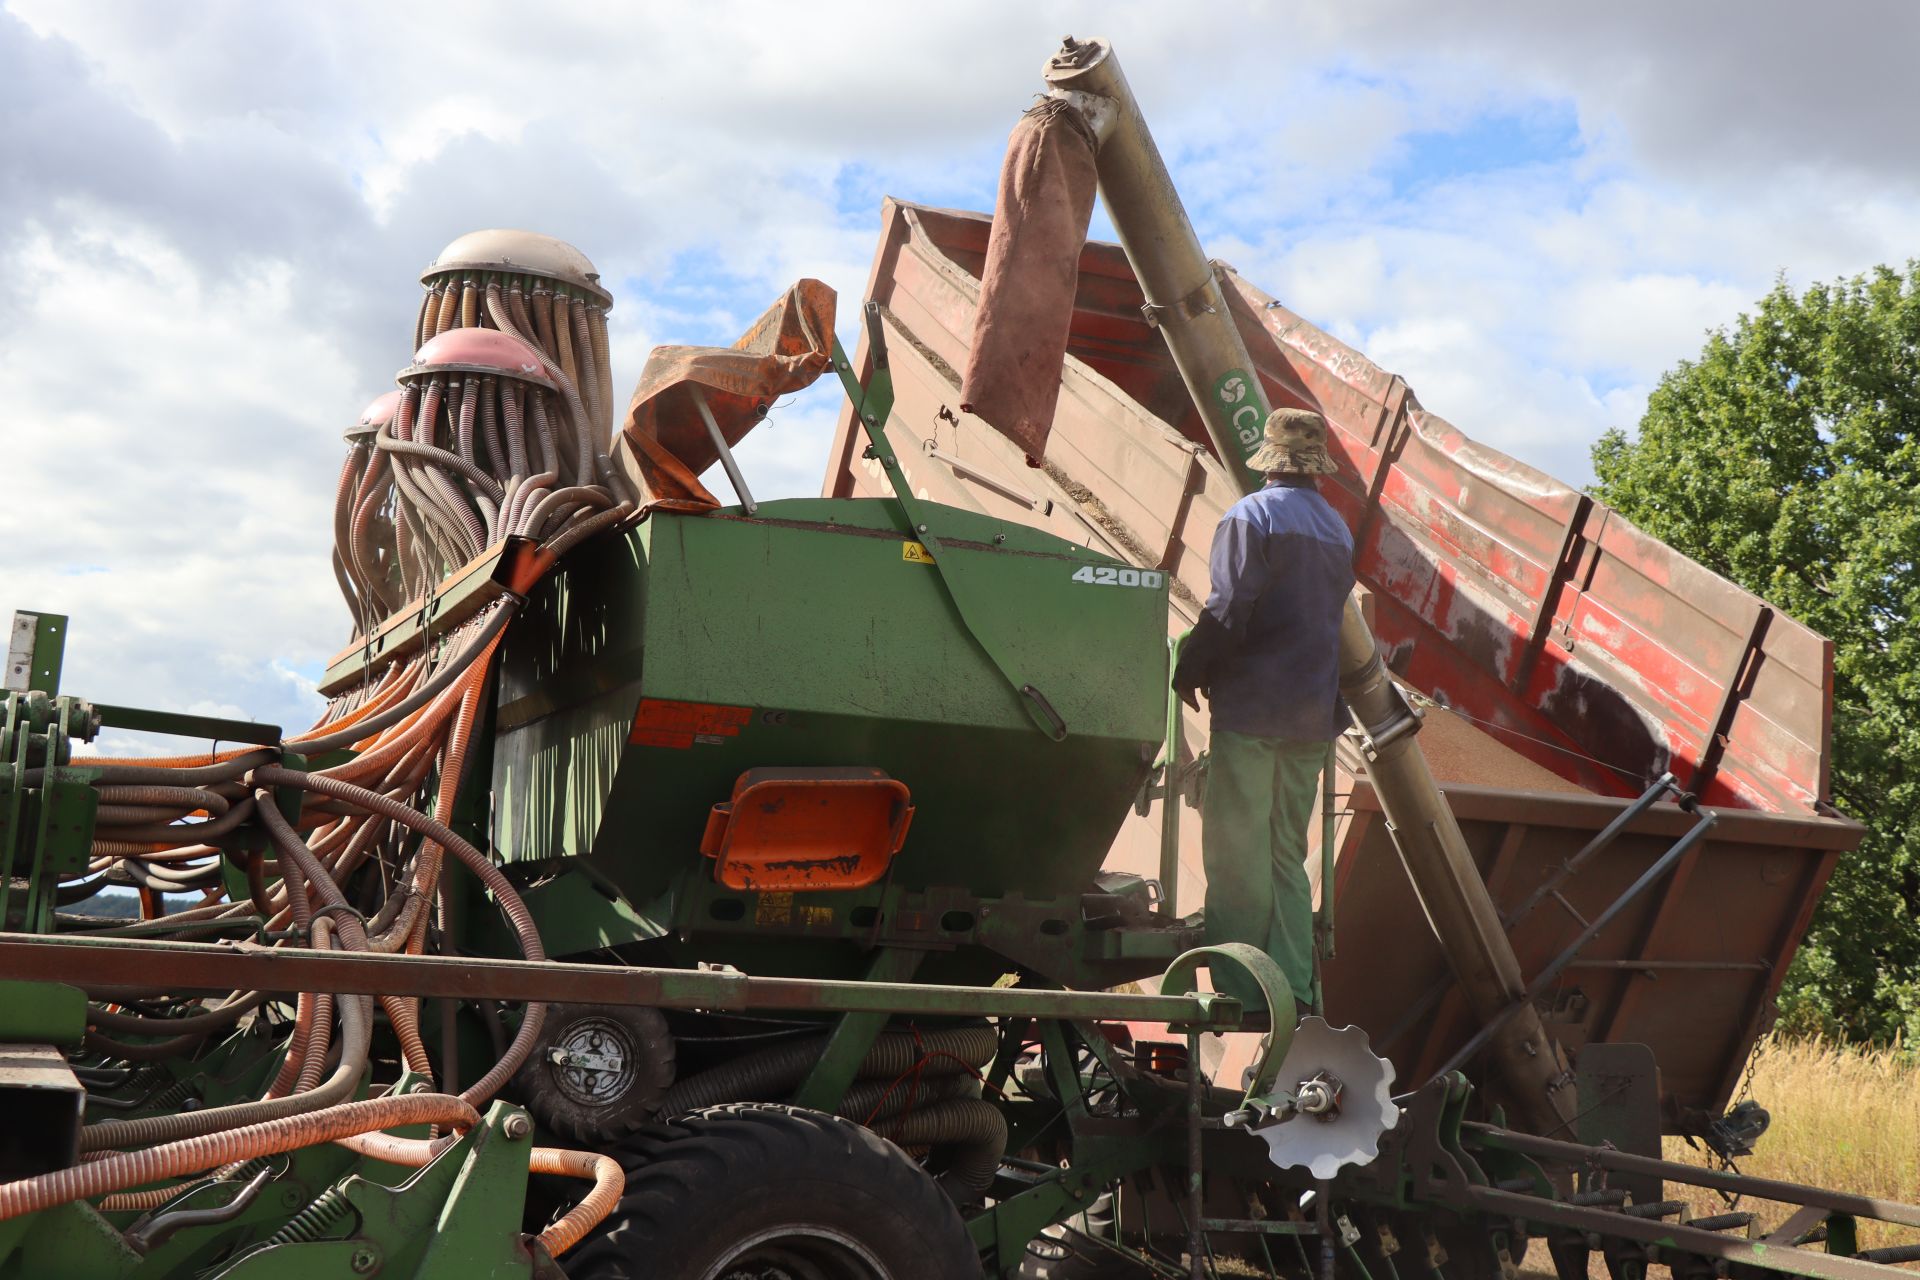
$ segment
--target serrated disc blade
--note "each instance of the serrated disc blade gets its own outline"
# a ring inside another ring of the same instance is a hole
[[[1277,1082],[1289,1090],[1323,1072],[1333,1075],[1343,1086],[1339,1115],[1328,1118],[1298,1115],[1253,1131],[1269,1145],[1271,1161],[1280,1168],[1302,1167],[1318,1180],[1329,1180],[1342,1168],[1371,1162],[1378,1154],[1378,1137],[1396,1124],[1400,1113],[1390,1097],[1395,1068],[1372,1053],[1366,1031],[1353,1025],[1335,1029],[1315,1015],[1299,1022]]]

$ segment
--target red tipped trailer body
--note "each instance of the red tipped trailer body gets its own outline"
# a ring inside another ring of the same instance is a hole
[[[1355,533],[1357,569],[1388,664],[1408,687],[1470,723],[1426,748],[1503,915],[1547,882],[1564,861],[1664,773],[1721,815],[1716,826],[1591,939],[1540,996],[1553,1033],[1572,1049],[1591,1041],[1646,1042],[1660,1061],[1667,1124],[1680,1129],[1725,1106],[1837,857],[1857,844],[1861,830],[1827,804],[1833,647],[1822,637],[1638,529],[1603,503],[1469,437],[1421,406],[1406,384],[1220,264],[1221,286],[1272,404],[1314,407],[1327,416],[1340,473],[1322,486]],[[1207,591],[1207,554],[1215,521],[1238,494],[1211,450],[1186,386],[1142,308],[1143,295],[1118,245],[1084,247],[1062,388],[1045,464],[1032,468],[1019,448],[960,407],[959,384],[972,333],[991,219],[888,200],[867,295],[883,308],[897,390],[894,427],[913,486],[931,499],[1024,520],[1170,576],[1174,632],[1188,627]],[[1356,752],[1340,771],[1336,879],[1341,946],[1324,971],[1329,1015],[1371,1028],[1409,1084],[1465,1045],[1475,1026],[1456,993],[1441,994],[1447,969],[1401,870]],[[1693,817],[1664,802],[1640,817],[1509,932],[1529,979],[1538,974],[1692,825]],[[823,491],[834,496],[878,494],[884,486],[843,414]],[[1108,866],[1151,874],[1160,866],[1160,802],[1118,839]],[[1200,904],[1198,824],[1189,817],[1180,836],[1177,899],[1184,909]],[[1205,749],[1204,717],[1188,717],[1181,758]]]

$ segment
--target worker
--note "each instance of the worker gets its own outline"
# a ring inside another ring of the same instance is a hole
[[[1308,409],[1281,408],[1267,416],[1261,447],[1248,459],[1249,469],[1266,474],[1265,486],[1234,503],[1215,528],[1210,559],[1211,593],[1178,660],[1172,683],[1181,697],[1197,710],[1196,691],[1206,694],[1212,724],[1202,830],[1207,942],[1246,942],[1268,953],[1286,975],[1300,1010],[1311,1008],[1313,993],[1313,906],[1305,868],[1306,834],[1329,744],[1342,730],[1345,713],[1337,689],[1338,638],[1343,609],[1354,583],[1352,538],[1344,522],[1316,488],[1316,477],[1334,473],[1324,418]],[[1215,988],[1260,1010],[1265,1003],[1237,973],[1216,972]]]

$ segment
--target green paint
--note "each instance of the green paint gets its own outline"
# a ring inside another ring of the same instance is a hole
[[[1166,972],[1160,987],[1165,994],[1196,991],[1198,969],[1205,964],[1217,989],[1220,985],[1222,973],[1211,973],[1215,967],[1240,979],[1263,997],[1264,1007],[1252,1011],[1266,1014],[1270,1029],[1264,1049],[1256,1060],[1244,1095],[1249,1102],[1263,1098],[1273,1087],[1298,1022],[1291,987],[1277,964],[1265,953],[1244,943],[1228,943],[1192,949],[1176,959]]]
[[[171,735],[217,742],[270,745],[279,743],[282,736],[282,727],[258,722],[159,711],[105,704],[94,704],[103,727]]]
[[[893,404],[892,380],[886,356],[885,331],[875,303],[866,304],[872,372],[865,387],[855,381],[850,362],[836,340],[833,349],[834,364],[869,442],[867,454],[883,468],[907,528],[918,539],[903,549],[903,560],[934,566],[952,604],[959,628],[972,638],[1003,679],[1034,725],[1056,742],[1066,739],[1073,723],[1052,699],[1050,687],[1036,681],[1029,657],[1006,633],[1007,602],[995,577],[976,556],[950,554],[961,549],[947,542],[954,534],[947,508],[922,500],[914,492],[884,430]],[[1092,582],[1092,566],[1081,566],[1072,579]]]
[[[35,619],[35,635],[33,651],[30,660],[27,688],[57,696],[61,676],[68,619],[65,615],[49,614],[36,614]]]
[[[80,989],[62,984],[0,979],[0,1042],[75,1045],[84,1037],[86,1024],[86,997]]]
[[[91,771],[67,767],[72,736],[91,737],[94,708],[78,699],[35,691],[0,695],[0,929],[42,934],[51,931],[60,876],[84,871],[89,856],[97,794],[90,785]],[[28,769],[43,769],[39,786],[27,786]]]
[[[1227,371],[1215,380],[1211,392],[1216,409],[1228,420],[1233,437],[1240,449],[1239,461],[1243,463],[1259,448],[1263,436],[1265,412],[1257,378],[1243,369],[1235,368]]]
[[[795,1105],[830,1113],[836,1110],[856,1076],[860,1064],[890,1018],[885,1012],[843,1014],[829,1037],[826,1048],[794,1096]],[[911,980],[925,953],[898,949],[882,949],[874,954],[864,976],[868,982],[902,982]]]
[[[1033,529],[939,507],[946,538],[937,556],[997,600],[994,619],[968,632],[940,576],[903,557],[900,509],[892,501],[798,499],[763,503],[756,518],[657,513],[630,534],[584,546],[529,601],[504,643],[492,785],[497,804],[492,841],[509,862],[589,855],[595,873],[637,906],[658,897],[682,871],[703,866],[696,851],[712,805],[727,799],[739,774],[758,766],[875,765],[910,786],[917,813],[891,880],[910,887],[948,883],[985,895],[1081,892],[1098,869],[1164,732],[1165,587],[1091,586],[1071,580],[1077,569],[1118,563]],[[734,724],[672,744],[628,741],[642,698],[744,709]],[[1036,732],[1027,711],[974,637],[985,630],[1072,728],[1063,743]]]

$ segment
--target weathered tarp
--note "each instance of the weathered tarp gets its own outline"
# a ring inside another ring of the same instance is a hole
[[[819,280],[801,279],[730,348],[666,345],[653,350],[638,382],[618,437],[616,461],[642,495],[642,509],[708,510],[722,505],[698,478],[720,455],[696,407],[693,390],[698,387],[730,448],[765,418],[772,403],[781,395],[804,388],[829,367],[836,302],[835,291]]]
[[[1020,446],[1033,467],[1043,459],[1061,384],[1061,370],[1074,311],[1079,256],[1086,237],[1097,187],[1094,132],[1078,110],[1061,100],[1047,99],[1027,112],[1013,130],[1003,164],[972,338],[961,389],[962,405]]]

